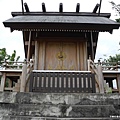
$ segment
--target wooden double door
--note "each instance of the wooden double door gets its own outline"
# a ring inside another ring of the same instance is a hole
[[[66,41],[68,42],[64,41],[46,41],[48,40],[44,41],[38,42],[39,46],[38,59],[39,57],[38,64],[39,62],[38,67],[38,69],[43,70],[85,70],[86,68],[86,42],[82,42]]]

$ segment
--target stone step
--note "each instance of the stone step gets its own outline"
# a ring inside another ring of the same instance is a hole
[[[67,118],[53,117],[37,117],[23,116],[5,116],[1,119],[0,120],[120,120],[120,118],[118,116],[110,117],[93,117],[95,118],[91,117],[87,118],[88,117],[84,118],[86,117],[76,118],[71,118],[65,117]]]
[[[49,104],[51,105],[39,104],[26,104],[10,103],[0,103],[0,114],[1,116],[4,112],[4,115],[8,115],[25,116],[31,116],[35,117],[35,116],[39,117],[43,116],[60,117],[68,116],[66,117],[109,117],[113,115],[117,115],[116,116],[120,115],[120,108],[112,105],[65,105],[61,104],[55,105]]]
[[[59,118],[64,120],[68,120],[74,118],[78,118],[82,120],[87,119],[91,120],[95,118],[97,120],[97,118],[99,119],[103,118],[107,119],[108,118],[113,120],[114,119],[119,119],[117,118],[113,118],[110,116],[120,116],[120,94],[92,94],[68,93],[70,94],[62,93],[48,93],[50,94],[45,93],[39,94],[41,93],[30,93],[8,92],[0,92],[0,120],[7,120],[8,117],[12,117],[9,119],[14,120],[24,120],[25,117],[25,120],[27,120],[29,118],[32,120],[39,120],[50,119],[53,117],[55,117],[56,120]],[[44,117],[51,117],[49,119]],[[3,115],[5,119],[1,119],[3,118]],[[43,117],[45,118],[40,118]]]
[[[90,94],[84,93],[86,94],[80,93],[58,93],[60,94],[56,93],[28,93],[12,92],[0,92],[0,104],[1,102],[8,103],[14,103],[25,104],[23,103],[28,104],[49,104],[47,105],[51,104],[55,105],[60,104],[77,105],[120,105],[120,94]]]

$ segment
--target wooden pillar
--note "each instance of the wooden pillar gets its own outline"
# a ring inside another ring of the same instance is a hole
[[[98,73],[98,77],[100,90],[100,93],[104,93],[104,79],[102,71],[102,67],[99,63],[97,67]]]
[[[31,30],[29,33],[29,39],[28,46],[27,57],[27,61],[30,61],[30,51],[32,43],[31,34]]]
[[[93,41],[93,34],[94,33],[90,32],[90,38],[91,36],[90,40],[91,39],[90,43],[91,49],[92,55],[91,53],[91,58],[94,62],[94,54]]]
[[[113,79],[108,80],[110,81],[106,81],[109,83],[109,87],[113,88],[113,80],[112,82]]]
[[[117,86],[120,94],[120,75],[117,75]]]
[[[80,70],[80,45],[79,44],[81,43],[77,42],[77,63],[78,67],[77,70]]]
[[[84,45],[84,70],[87,70],[87,42],[85,42]]]
[[[39,45],[38,41],[35,41],[35,59],[34,70],[37,70],[38,68],[38,64],[39,52]]]
[[[6,73],[3,73],[1,79],[1,87],[0,91],[4,91],[6,79]]]
[[[10,87],[11,89],[12,85],[12,80],[9,79],[8,83],[8,87]]]
[[[88,64],[87,62],[88,68],[87,67],[88,71],[91,71],[90,66],[91,61],[91,57],[89,55]]]
[[[25,87],[26,81],[27,69],[27,62],[25,60],[22,70],[22,74],[21,79],[20,92],[25,92]]]

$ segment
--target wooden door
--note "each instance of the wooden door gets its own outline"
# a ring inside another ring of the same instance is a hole
[[[75,42],[46,42],[45,49],[45,69],[48,70],[78,70],[77,65],[77,43]]]
[[[82,41],[76,40],[67,39],[66,41],[62,41],[62,42],[58,39],[54,39],[50,41],[51,40],[46,39],[44,40],[40,40],[36,42],[38,42],[36,48],[38,48],[38,52],[35,52],[36,54],[35,62],[38,70],[86,70],[87,68],[87,45],[85,40]]]

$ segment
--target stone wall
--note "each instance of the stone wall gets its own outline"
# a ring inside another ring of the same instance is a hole
[[[62,93],[56,94],[51,93],[47,94],[46,93],[42,94],[38,93],[27,93],[7,92],[0,92],[0,119],[3,120],[29,120],[27,119],[36,120],[45,120],[47,117],[47,120],[52,119],[78,119],[87,119],[91,120],[94,118],[98,119],[102,119],[104,118],[109,120],[113,118],[114,116],[114,118],[119,120],[120,118],[120,94],[86,94],[72,93],[66,94]]]

